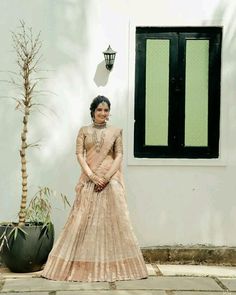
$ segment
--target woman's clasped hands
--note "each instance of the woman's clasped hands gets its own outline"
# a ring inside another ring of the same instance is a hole
[[[94,192],[99,192],[103,190],[105,188],[109,181],[104,177],[100,177],[93,173],[89,177],[91,180],[95,185],[94,190],[96,191]]]

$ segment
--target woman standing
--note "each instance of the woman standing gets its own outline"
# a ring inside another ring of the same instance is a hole
[[[79,131],[76,143],[76,150],[77,158],[81,166],[82,171],[78,185],[76,187],[76,198],[68,219],[61,233],[50,254],[42,274],[43,277],[54,280],[81,281],[109,281],[138,279],[147,278],[148,274],[141,252],[130,221],[125,195],[121,169],[121,165],[123,153],[122,146],[122,130],[111,126],[107,126],[110,110],[110,102],[105,96],[97,96],[92,102],[90,108],[91,116],[93,120],[93,125],[82,127]]]

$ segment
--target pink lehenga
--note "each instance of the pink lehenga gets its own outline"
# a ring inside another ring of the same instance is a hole
[[[106,187],[100,192],[94,191],[95,185],[83,171],[76,187],[76,197],[67,221],[52,250],[49,255],[48,260],[43,271],[42,276],[49,279],[56,280],[89,282],[96,281],[108,281],[140,279],[148,277],[147,269],[144,260],[131,224],[125,196],[124,188],[121,169],[122,149],[122,130],[108,125],[100,130],[94,126],[85,126],[80,129],[77,139],[76,150],[76,154],[82,154],[88,166],[96,175],[109,177],[110,180]],[[96,132],[102,132],[100,142],[93,139],[97,136]]]

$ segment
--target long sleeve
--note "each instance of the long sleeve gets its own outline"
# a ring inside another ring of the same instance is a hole
[[[114,155],[115,157],[112,165],[107,173],[106,172],[105,179],[110,180],[110,179],[120,168],[122,162],[123,156],[123,147],[122,134],[122,130],[120,130],[120,132],[117,138],[114,143]]]
[[[84,128],[82,126],[79,131],[76,142],[76,152],[77,158],[81,166],[81,167],[87,176],[90,178],[93,174],[92,170],[90,168],[86,162],[85,157],[84,139],[85,140]]]

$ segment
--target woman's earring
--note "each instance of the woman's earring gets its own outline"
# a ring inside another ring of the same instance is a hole
[[[109,119],[111,116],[111,115],[110,113],[106,120],[107,121],[109,121]]]

